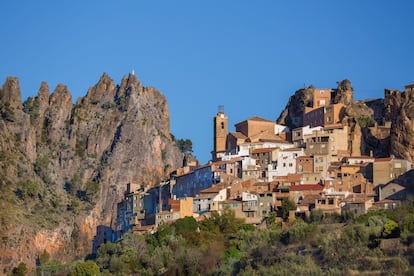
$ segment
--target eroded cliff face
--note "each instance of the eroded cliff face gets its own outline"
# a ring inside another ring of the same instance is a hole
[[[354,100],[353,89],[349,80],[346,79],[338,83],[337,88],[333,89],[331,103],[340,103],[344,104],[344,109],[342,117],[342,124],[347,126],[350,132],[348,144],[350,145],[349,151],[351,155],[372,155],[375,157],[384,157],[392,155],[414,162],[414,106],[413,102],[414,94],[413,90],[402,92],[395,90],[385,89],[385,94],[384,99]],[[290,129],[302,126],[302,119],[306,106],[311,106],[313,91],[312,87],[298,90],[290,99],[286,107],[280,115],[276,122],[287,125]]]
[[[288,102],[285,108],[281,113],[276,121],[279,124],[285,125],[292,129],[302,126],[303,122],[303,118],[305,107],[312,107],[314,88],[311,86],[306,88],[300,89],[295,92],[293,96],[290,97]]]
[[[128,182],[143,183],[148,186],[154,185],[182,164],[183,157],[170,136],[169,114],[167,100],[159,91],[151,87],[144,87],[133,73],[123,78],[118,86],[107,74],[103,74],[97,84],[89,89],[86,96],[78,99],[75,105],[67,87],[60,83],[51,94],[47,83],[42,82],[37,96],[28,99],[22,104],[18,78],[8,78],[0,91],[0,189],[1,193],[0,208],[5,210],[1,215],[1,234],[0,266],[9,270],[23,260],[29,267],[34,267],[36,259],[45,249],[55,259],[66,261],[78,256],[85,256],[91,252],[91,244],[97,225],[110,225],[114,218],[116,210],[116,204],[122,197]]]
[[[401,92],[397,90],[392,90],[386,89],[384,102],[386,109],[386,117],[391,122],[390,141],[390,153],[396,156],[413,162],[414,160],[414,91],[409,91]]]

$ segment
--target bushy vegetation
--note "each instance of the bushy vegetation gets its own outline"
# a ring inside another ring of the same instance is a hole
[[[369,116],[362,116],[358,118],[357,117],[357,121],[361,127],[374,127],[375,125],[375,119],[373,117]]]
[[[0,114],[1,118],[5,120],[10,122],[14,122],[15,118],[14,110],[11,106],[10,108],[10,103],[6,102],[4,103],[0,103]]]
[[[188,139],[177,139],[179,140],[175,140],[176,144],[180,151],[181,152],[185,154],[192,154],[193,151],[192,146],[192,141]]]
[[[234,212],[228,209],[221,213],[213,212],[210,217],[198,222],[193,217],[187,217],[170,224],[161,224],[155,234],[140,235],[129,232],[119,242],[102,244],[95,257],[89,260],[88,267],[96,269],[90,262],[95,262],[103,275],[315,275],[409,275],[413,272],[414,232],[414,205],[409,201],[403,206],[393,210],[372,212],[357,218],[324,215],[316,212],[314,220],[305,221],[300,218],[290,222],[277,222],[273,219],[269,219],[264,227],[254,227],[235,217]],[[396,241],[398,246],[387,247],[386,241]]]
[[[40,106],[39,105],[39,101],[37,97],[29,97],[23,104],[23,111],[31,116],[30,117],[30,118],[32,122],[36,121],[39,117],[39,110]]]

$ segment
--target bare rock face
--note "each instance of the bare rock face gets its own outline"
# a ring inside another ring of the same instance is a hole
[[[414,91],[409,91],[401,92],[397,90],[392,90],[386,89],[384,102],[386,106],[387,114],[391,122],[390,143],[390,153],[397,157],[406,159],[412,162],[414,161]]]
[[[5,83],[2,88],[0,95],[0,101],[10,106],[10,108],[17,109],[21,109],[22,107],[20,88],[19,82],[18,78],[12,77],[8,77]]]
[[[277,123],[285,125],[292,129],[302,126],[303,122],[303,116],[305,111],[305,107],[311,107],[312,105],[314,89],[311,85],[310,87],[304,88],[296,91],[294,95],[290,97],[289,101],[277,120]]]
[[[132,181],[142,183],[148,186],[156,185],[182,164],[183,156],[171,138],[168,105],[166,98],[156,88],[144,87],[133,73],[124,77],[118,86],[107,74],[103,74],[97,84],[88,89],[87,95],[73,104],[71,94],[66,86],[59,84],[51,95],[47,83],[42,82],[37,97],[30,97],[22,105],[18,78],[8,78],[0,91],[0,208],[7,211],[0,213],[1,226],[0,233],[4,242],[0,251],[0,266],[9,271],[22,260],[30,267],[34,267],[36,257],[45,250],[55,259],[66,261],[78,257],[86,256],[91,250],[91,243],[98,225],[110,226],[115,216],[117,202],[121,199],[128,183]]]
[[[344,105],[348,105],[353,103],[354,99],[353,98],[353,89],[351,85],[351,82],[347,79],[338,82],[338,88],[334,90],[332,102],[335,103],[343,103]]]

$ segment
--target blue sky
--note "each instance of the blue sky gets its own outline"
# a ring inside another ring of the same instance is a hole
[[[379,1],[357,0],[339,1],[319,0],[287,1],[267,0],[251,1],[243,0],[199,1],[193,0],[161,1],[41,1],[1,1],[0,34],[2,38],[0,56],[0,84],[4,83],[7,76],[19,77],[23,100],[37,94],[41,81],[47,81],[52,91],[59,82],[67,85],[74,99],[86,95],[87,89],[95,84],[105,71],[118,83],[133,69],[144,86],[154,86],[168,98],[172,131],[176,138],[192,139],[194,153],[202,163],[208,162],[213,145],[213,118],[221,104],[229,118],[230,131],[234,131],[234,124],[255,115],[275,121],[292,94],[302,87],[312,85],[325,88],[336,88],[336,82],[348,78],[351,82],[357,99],[383,97],[384,88],[403,89],[406,84],[414,82],[414,23],[412,16],[414,1]]]

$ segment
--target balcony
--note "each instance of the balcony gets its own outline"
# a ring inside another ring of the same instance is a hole
[[[257,212],[258,210],[258,208],[257,201],[246,201],[248,202],[243,202],[242,207],[242,211],[245,212]]]

